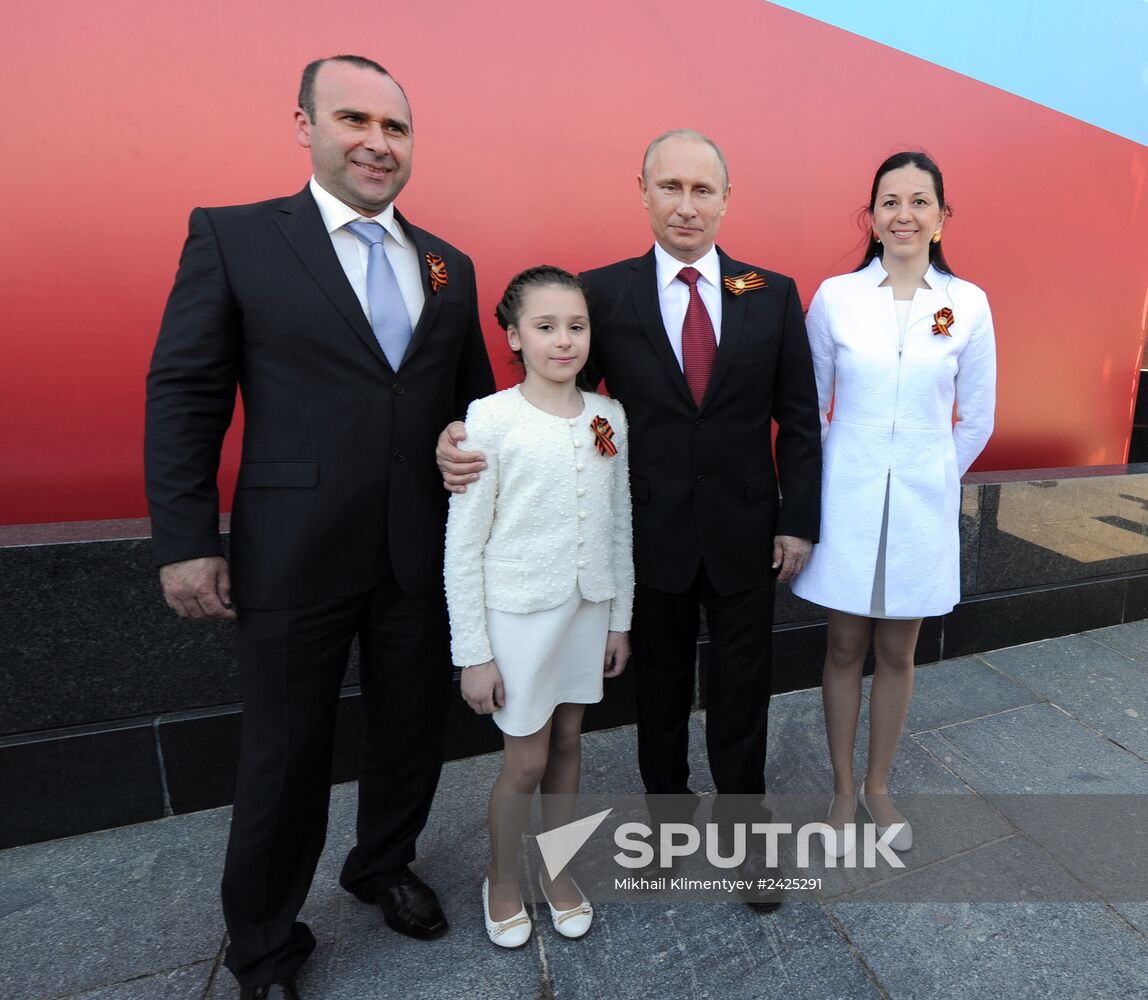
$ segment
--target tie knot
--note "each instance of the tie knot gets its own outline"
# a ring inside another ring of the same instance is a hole
[[[361,241],[369,246],[383,243],[387,231],[378,223],[362,221],[348,222],[344,227]]]
[[[694,287],[700,277],[700,272],[692,266],[688,266],[681,269],[677,277],[688,285]]]

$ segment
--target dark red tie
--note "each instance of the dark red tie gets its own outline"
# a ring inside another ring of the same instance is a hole
[[[684,373],[696,405],[700,408],[710,377],[716,352],[716,340],[711,319],[696,287],[701,272],[688,265],[680,271],[677,277],[689,286],[689,299],[682,330],[682,353]]]

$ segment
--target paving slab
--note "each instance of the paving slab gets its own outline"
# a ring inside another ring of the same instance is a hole
[[[1017,903],[1042,902],[1099,902],[1100,898],[1062,866],[1056,859],[1026,836],[1013,834],[968,851],[953,855],[928,865],[897,873],[856,890],[849,901],[913,904],[918,902]]]
[[[766,761],[766,786],[768,794],[791,795],[824,793],[828,797],[833,789],[832,772],[829,764],[820,688],[775,695],[771,700]]]
[[[1112,903],[1112,908],[1117,912],[1137,930],[1148,938],[1148,902]]]
[[[917,904],[841,903],[831,907],[853,945],[859,949],[889,1000],[983,1000],[997,996],[1016,1000],[1102,1000],[1148,996],[1148,941],[1103,903],[921,903]]]
[[[936,729],[1040,701],[1031,691],[995,671],[974,655],[920,667],[915,672],[913,697],[908,712],[905,729],[910,734]]]
[[[1110,646],[1080,634],[984,654],[985,659],[1001,672],[1021,682],[1080,721],[1142,757],[1148,760],[1148,662],[1139,662]]]
[[[7,850],[3,855],[3,882],[0,891],[0,980],[5,1000],[39,1000],[46,996],[66,996],[215,958],[223,936],[217,895],[228,820],[222,809]]]
[[[1148,763],[1119,747],[1051,705],[1043,704],[1025,707],[919,735],[914,739],[975,791],[983,795],[1058,794],[1148,794]]]
[[[160,1000],[202,1000],[215,965],[212,960],[123,982],[66,998],[66,1000]],[[52,997],[56,994],[44,994]]]
[[[637,1000],[735,1000],[739,998],[799,1000],[803,998],[861,1000],[880,997],[856,958],[820,906],[814,903],[789,903],[773,914],[758,914],[742,904],[606,903],[585,940],[574,942],[562,940],[549,927],[543,941],[553,995],[557,999]]]
[[[1148,619],[1141,620],[1110,627],[1088,631],[1083,634],[1093,640],[1109,646],[1143,663],[1148,664]]]

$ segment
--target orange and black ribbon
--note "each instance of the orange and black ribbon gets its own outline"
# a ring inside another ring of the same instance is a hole
[[[429,269],[430,284],[432,293],[436,294],[448,285],[448,273],[442,258],[432,253],[426,253],[425,259]]]
[[[613,442],[613,430],[608,420],[601,416],[596,416],[591,422],[590,427],[594,435],[594,444],[599,453],[604,456],[610,457],[617,454],[617,447]]]
[[[723,279],[724,288],[736,296],[740,295],[747,291],[761,288],[766,286],[764,279],[753,270],[744,274],[735,276],[728,276]]]
[[[953,311],[948,307],[944,307],[934,314],[935,323],[932,327],[932,331],[934,335],[942,335],[947,337],[951,337],[950,329],[955,323]]]

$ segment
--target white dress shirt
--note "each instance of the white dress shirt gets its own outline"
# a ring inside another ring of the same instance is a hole
[[[417,326],[425,300],[421,277],[420,262],[417,250],[396,220],[393,203],[374,218],[366,218],[325,190],[312,175],[309,186],[340,262],[367,318],[371,320],[367,290],[367,267],[369,246],[344,227],[347,223],[360,220],[377,223],[385,229],[384,250],[395,274],[408,314],[412,331]]]
[[[721,328],[721,287],[720,260],[715,246],[692,265],[686,265],[671,256],[656,242],[654,248],[660,308],[663,323],[679,366],[683,367],[682,348],[682,329],[689,300],[689,286],[677,277],[683,267],[693,266],[701,275],[697,283],[698,291],[712,323],[716,342],[720,344]]]

